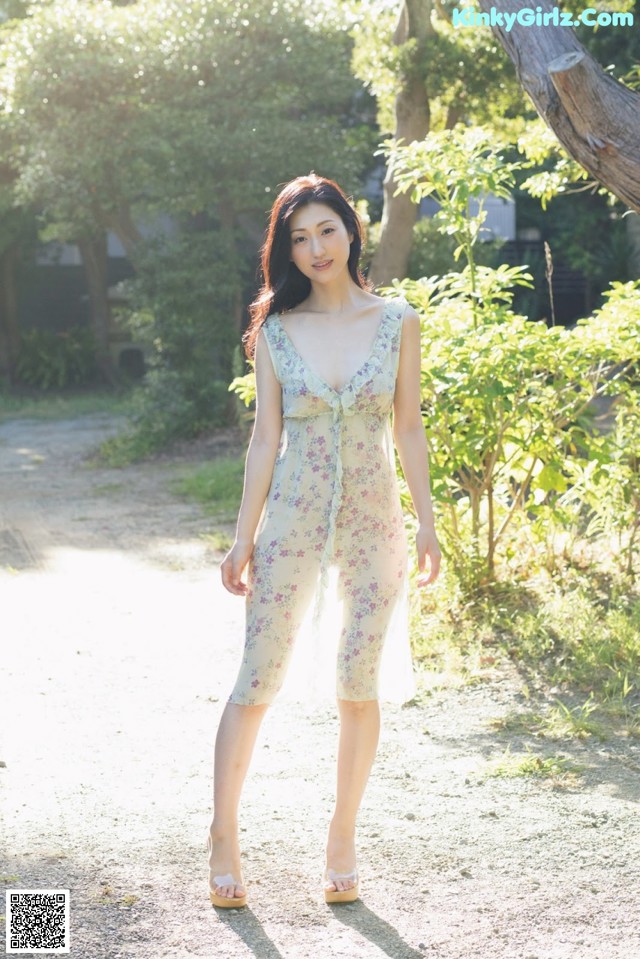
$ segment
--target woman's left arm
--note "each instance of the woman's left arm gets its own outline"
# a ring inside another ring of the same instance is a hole
[[[439,574],[441,555],[436,535],[430,489],[428,447],[421,412],[420,384],[421,371],[420,321],[417,314],[411,307],[407,307],[404,314],[397,379],[393,408],[393,435],[402,468],[416,512],[419,524],[416,539],[418,566],[421,575],[417,581],[419,586],[424,586],[434,581]],[[425,574],[427,555],[430,562],[429,574]]]

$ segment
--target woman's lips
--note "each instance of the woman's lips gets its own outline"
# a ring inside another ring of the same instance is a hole
[[[328,260],[330,261],[325,261],[318,263],[313,264],[313,268],[317,270],[322,270],[326,269],[331,266],[333,260]]]

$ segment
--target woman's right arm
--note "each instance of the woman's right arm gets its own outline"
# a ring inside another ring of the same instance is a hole
[[[282,428],[282,401],[281,386],[275,374],[263,330],[257,338],[255,358],[256,394],[256,410],[254,426],[246,458],[243,496],[238,516],[235,542],[221,565],[222,582],[226,589],[236,595],[246,595],[247,585],[241,578],[253,551],[255,535],[270,486]]]

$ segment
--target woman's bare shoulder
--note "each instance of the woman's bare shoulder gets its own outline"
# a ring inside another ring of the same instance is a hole
[[[402,314],[401,337],[402,349],[419,349],[421,334],[421,323],[420,316],[411,305],[406,303]]]
[[[403,314],[403,323],[408,326],[420,326],[420,316],[412,306],[405,302],[405,306]]]

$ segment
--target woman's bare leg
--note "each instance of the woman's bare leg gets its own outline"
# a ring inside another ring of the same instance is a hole
[[[211,889],[224,897],[231,898],[243,896],[245,891],[241,883],[241,867],[238,834],[238,810],[241,792],[262,720],[267,710],[267,705],[249,706],[227,703],[222,715],[216,739],[214,771],[214,809],[210,832],[211,843],[209,860]],[[214,886],[214,876],[221,876],[231,873],[239,882],[235,885],[219,887]]]
[[[355,836],[356,818],[376,753],[380,728],[380,713],[378,700],[358,701],[338,700],[341,727],[339,741],[337,772],[337,789],[335,811],[330,825],[327,846],[327,867],[338,873],[351,873],[356,867]],[[333,885],[338,891],[352,888],[354,882],[337,880]]]

